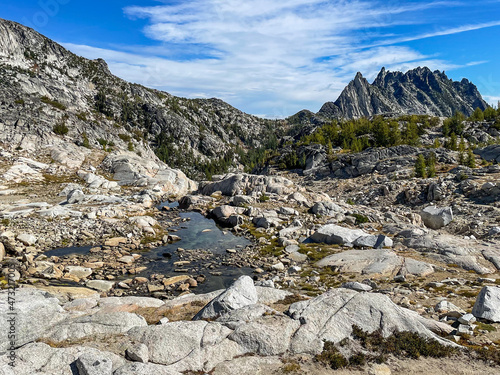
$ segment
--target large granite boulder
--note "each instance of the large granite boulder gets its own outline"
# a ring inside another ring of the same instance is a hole
[[[494,286],[484,286],[477,297],[476,301],[472,310],[472,314],[477,318],[479,318],[494,322],[500,322],[500,287]]]
[[[316,202],[310,210],[310,212],[317,215],[326,216],[334,216],[338,214],[342,214],[346,212],[343,208],[332,202],[325,201],[325,202]]]
[[[421,211],[420,215],[424,223],[428,228],[435,229],[439,229],[449,224],[453,219],[453,213],[451,207],[445,207],[441,208],[433,206],[428,206]]]
[[[227,289],[223,293],[219,295],[206,305],[192,320],[209,319],[213,319],[227,312],[249,305],[257,303],[258,299],[258,295],[252,279],[248,276],[241,276]]]
[[[478,155],[483,159],[490,162],[496,161],[496,162],[500,163],[500,145],[491,145],[484,148],[476,148],[473,152]]]
[[[289,307],[287,314],[293,319],[301,321],[301,326],[294,335],[291,344],[291,352],[316,354],[322,351],[324,340],[338,343],[352,334],[352,326],[356,325],[363,330],[370,333],[379,330],[383,336],[387,337],[395,331],[406,331],[415,332],[424,337],[436,340],[444,344],[451,345],[449,341],[443,339],[428,329],[418,316],[410,310],[400,307],[392,302],[388,296],[376,293],[361,293],[348,289],[340,288],[331,290],[311,300],[296,302]]]
[[[113,174],[114,179],[121,185],[140,186],[160,186],[162,191],[166,194],[170,194],[178,196],[183,196],[197,189],[197,184],[193,181],[186,177],[184,173],[179,170],[170,168],[165,164],[157,159],[148,159],[140,157],[136,154],[131,152],[125,152],[121,153],[113,153],[107,156],[102,163],[102,167]]]
[[[316,232],[311,235],[310,239],[314,241],[314,242],[330,244],[338,244],[342,245],[347,244],[353,244],[355,240],[361,237],[364,237],[369,235],[368,233],[362,230],[358,229],[351,229],[340,226],[333,224],[328,224],[319,228]]]

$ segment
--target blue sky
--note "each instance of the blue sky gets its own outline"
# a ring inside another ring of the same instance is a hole
[[[96,1],[54,0],[0,0],[0,17],[25,24],[60,43],[75,53],[90,58],[103,57],[113,73],[125,79],[185,97],[218,97],[248,113],[270,117],[286,117],[306,108],[316,112],[325,101],[334,101],[358,70],[371,82],[383,65],[390,70],[406,70],[419,66],[443,70],[455,81],[466,77],[476,84],[486,100],[495,104],[500,98],[500,49],[497,45],[500,35],[500,0],[453,1],[343,0],[193,0],[189,1],[113,0]]]

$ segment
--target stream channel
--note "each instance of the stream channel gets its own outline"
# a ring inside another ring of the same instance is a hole
[[[211,251],[216,256],[223,256],[227,249],[241,250],[251,243],[247,238],[236,236],[230,232],[222,229],[211,219],[206,218],[201,213],[189,211],[179,213],[181,220],[178,225],[167,229],[168,231],[180,237],[180,241],[152,249],[146,252],[139,252],[142,256],[150,261],[144,265],[149,268],[135,276],[147,277],[153,274],[163,274],[166,278],[182,274],[174,271],[178,268],[174,263],[183,260],[176,249],[194,250],[198,249]],[[242,275],[251,275],[254,269],[246,267],[225,266],[212,257],[210,262],[221,265],[209,270],[200,270],[206,278],[205,282],[201,283],[193,290],[196,294],[205,293],[220,289],[226,288],[236,279]],[[80,255],[87,255],[93,246],[54,249],[44,253],[47,257],[54,256],[63,257],[75,254]],[[166,202],[156,207],[161,210],[165,205],[173,209],[179,206],[177,202]],[[189,269],[199,269],[200,265],[193,262],[185,267]]]

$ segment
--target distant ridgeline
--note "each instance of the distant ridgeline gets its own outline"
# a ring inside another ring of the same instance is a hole
[[[0,132],[0,142],[20,147],[27,136],[37,148],[58,139],[76,143],[81,146],[109,151],[124,150],[148,157],[152,149],[159,158],[171,166],[181,169],[191,178],[203,178],[239,168],[249,171],[269,165],[278,155],[288,157],[284,151],[290,142],[297,144],[320,144],[328,148],[341,147],[347,150],[358,151],[371,146],[388,146],[401,143],[416,144],[426,128],[436,126],[438,121],[431,116],[457,116],[443,132],[460,136],[460,124],[478,108],[482,116],[491,117],[486,104],[474,85],[465,79],[460,82],[450,81],[444,73],[423,68],[414,69],[406,73],[382,71],[371,85],[359,73],[335,102],[326,103],[317,114],[307,111],[302,111],[286,120],[267,120],[246,114],[218,99],[191,99],[181,98],[120,79],[112,74],[103,59],[89,60],[72,53],[60,45],[29,28],[11,21],[0,19],[0,125],[5,131]],[[288,162],[279,161],[278,165],[301,166],[304,156],[290,154]],[[414,115],[398,121],[389,118],[363,119],[380,114],[392,114],[393,119],[398,116]]]
[[[32,29],[11,21],[0,19],[0,121],[11,130],[0,135],[0,142],[20,144],[24,136],[39,139],[39,143],[46,142],[55,135],[89,148],[100,148],[106,151],[122,149],[146,156],[146,145],[154,150],[157,156],[172,167],[180,168],[191,178],[200,178],[223,172],[242,163],[250,168],[264,158],[265,150],[277,147],[277,139],[281,134],[284,121],[265,120],[242,112],[219,99],[187,99],[125,81],[113,75],[103,59],[90,60],[76,55]]]

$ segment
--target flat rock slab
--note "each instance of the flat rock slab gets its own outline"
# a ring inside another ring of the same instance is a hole
[[[318,229],[310,238],[315,242],[321,243],[332,244],[352,244],[357,238],[369,236],[369,234],[359,229],[351,229],[343,227],[333,224],[327,224]]]
[[[433,258],[446,264],[455,264],[466,270],[472,270],[479,274],[490,274],[495,272],[495,266],[499,260],[498,256],[500,247],[499,243],[495,241],[489,244],[483,244],[477,241],[469,240],[446,234],[413,235],[403,240],[403,244],[409,248],[424,252]],[[485,260],[490,260],[493,264],[489,263]]]
[[[44,343],[32,343],[19,348],[16,352],[16,364],[14,371],[8,364],[7,356],[0,356],[0,374],[10,375],[25,374],[54,375],[94,374],[97,373],[86,371],[91,369],[92,365],[98,358],[107,362],[109,367],[104,368],[106,374],[112,374],[114,370],[124,365],[126,361],[121,357],[112,353],[99,350],[87,347],[75,346],[64,348],[53,348]],[[93,358],[94,360],[86,370],[78,372],[75,362],[82,357],[82,362],[86,358]]]
[[[128,336],[135,342],[142,343],[148,347],[150,362],[167,366],[172,370],[181,372],[189,370],[200,370],[204,367],[208,371],[220,362],[231,359],[245,352],[235,343],[226,338],[232,331],[219,323],[202,321],[180,321],[160,325],[136,328],[128,332]]]
[[[59,300],[46,292],[29,288],[24,289],[17,289],[15,297],[14,311],[16,314],[16,348],[30,342],[38,339],[44,335],[46,331],[65,318],[63,309],[59,304]],[[9,323],[8,323],[10,307],[8,303],[8,292],[3,290],[0,294],[0,327],[5,328],[0,330],[0,353],[7,349],[9,341],[7,338]]]
[[[390,276],[394,276],[400,272],[404,272],[418,276],[425,276],[434,272],[434,268],[429,264],[412,259],[399,256],[391,250],[381,249],[379,250],[350,250],[328,256],[315,264],[320,267],[334,267],[337,271],[358,273],[367,275]]]
[[[115,283],[116,282],[111,281],[99,280],[91,280],[86,283],[86,287],[93,289],[98,290],[96,291],[106,292],[112,289]]]
[[[68,318],[52,327],[43,337],[54,342],[62,342],[68,340],[77,340],[99,334],[117,334],[124,333],[135,327],[142,327],[147,326],[145,319],[135,314],[124,312],[113,312],[111,313],[101,313],[74,318]]]

